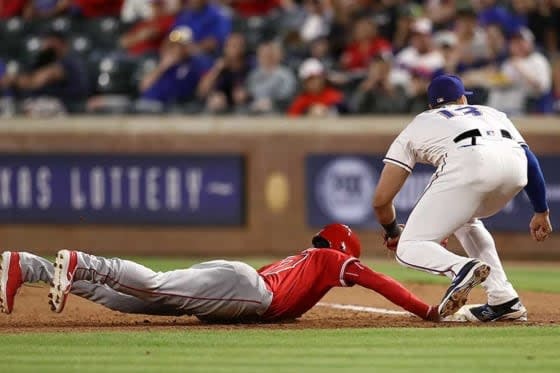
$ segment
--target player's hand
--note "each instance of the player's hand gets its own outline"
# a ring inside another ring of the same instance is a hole
[[[392,251],[396,251],[400,237],[400,235],[404,229],[404,224],[399,224],[398,226],[400,231],[399,235],[395,237],[389,238],[386,233],[383,236],[384,240],[384,244],[387,248],[388,249]]]
[[[552,231],[551,223],[549,217],[549,212],[548,211],[541,213],[535,213],[530,223],[530,233],[534,240],[541,242],[545,240],[549,236]]]

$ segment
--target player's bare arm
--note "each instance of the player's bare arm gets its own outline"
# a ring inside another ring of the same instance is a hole
[[[524,189],[532,205],[535,213],[529,225],[531,237],[538,242],[544,241],[552,233],[552,228],[549,216],[549,212],[546,195],[546,186],[543,174],[538,160],[527,145],[523,145],[527,159],[527,184]]]
[[[400,234],[402,229],[398,224],[396,220],[396,212],[393,204],[393,200],[404,184],[409,174],[408,170],[388,162],[384,167],[373,200],[373,206],[377,219],[384,228],[386,232],[386,239],[389,245],[391,239],[396,239]]]

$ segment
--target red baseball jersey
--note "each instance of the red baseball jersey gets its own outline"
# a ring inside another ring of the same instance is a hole
[[[359,259],[335,250],[310,248],[297,255],[290,256],[280,261],[257,270],[264,279],[273,295],[273,301],[262,318],[267,319],[292,319],[300,316],[314,306],[331,288],[339,286],[352,286],[344,281],[345,269],[350,263],[359,261]]]

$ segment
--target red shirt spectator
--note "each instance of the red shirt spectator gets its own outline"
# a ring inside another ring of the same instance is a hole
[[[112,16],[116,17],[120,16],[121,10],[124,0],[73,0],[74,5],[79,8],[80,12],[83,16],[88,18],[99,17]]]
[[[151,18],[138,22],[134,27],[123,35],[120,41],[123,48],[127,49],[129,54],[136,56],[151,52],[158,52],[162,43],[171,29],[175,21],[175,16],[167,13],[164,1],[160,0],[151,0],[152,13]]]
[[[317,94],[313,93],[309,93],[305,92],[299,95],[294,101],[290,107],[288,113],[291,116],[299,116],[304,115],[310,111],[315,106],[320,106],[328,108],[334,107],[343,102],[343,96],[341,92],[331,87],[327,87]]]
[[[163,42],[175,21],[175,17],[172,15],[166,15],[158,18],[140,22],[129,31],[125,37],[129,35],[134,36],[149,34],[150,37],[146,38],[135,43],[130,44],[127,49],[130,54],[136,56],[142,55],[146,53],[158,51],[162,42]]]
[[[391,45],[389,41],[377,35],[377,28],[375,24],[368,19],[363,18],[357,22],[354,29],[354,41],[348,45],[343,54],[341,61],[344,68],[348,70],[359,70],[367,68],[372,58],[383,53],[391,52]]]
[[[328,86],[324,74],[324,68],[321,62],[313,57],[303,62],[299,71],[299,76],[303,83],[303,91],[293,102],[288,111],[289,116],[299,116],[308,114],[315,116],[325,116],[338,111],[339,105],[343,103],[344,98],[342,93],[336,89]]]
[[[26,4],[28,0],[0,0],[0,18],[9,18],[19,16],[21,15]]]
[[[253,16],[262,16],[268,14],[272,9],[277,8],[280,4],[280,0],[231,0],[231,7],[235,10],[237,14],[245,18]]]

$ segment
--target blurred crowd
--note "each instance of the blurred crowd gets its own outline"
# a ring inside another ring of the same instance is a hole
[[[77,113],[107,114],[140,113],[230,114],[251,115],[285,114],[291,116],[321,116],[355,114],[387,114],[416,113],[426,109],[426,86],[433,77],[443,73],[457,74],[475,94],[470,100],[475,104],[487,104],[513,115],[531,113],[560,115],[560,0],[417,0],[0,0],[0,113],[5,116],[22,115],[40,117]]]

